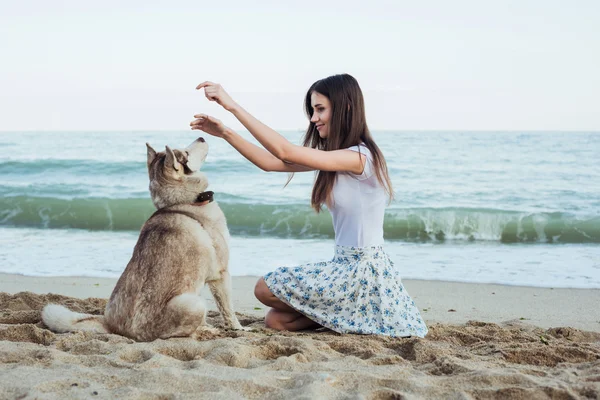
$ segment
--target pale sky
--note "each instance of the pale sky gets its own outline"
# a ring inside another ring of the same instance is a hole
[[[306,91],[315,80],[337,73],[348,73],[357,78],[365,95],[368,125],[373,130],[600,130],[600,1],[588,0],[380,1],[251,1],[229,0],[224,2],[182,1],[16,1],[0,0],[0,130],[187,130],[194,113],[208,112],[238,130],[242,126],[218,105],[209,102],[193,88],[204,80],[219,82],[247,110],[275,129],[305,130],[307,122],[301,105]]]

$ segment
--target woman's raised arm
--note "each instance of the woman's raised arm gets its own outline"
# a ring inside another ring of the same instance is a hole
[[[336,171],[348,171],[357,174],[362,174],[367,156],[348,150],[324,151],[307,147],[294,145],[281,135],[257,119],[236,103],[220,85],[212,82],[207,81],[198,85],[197,89],[204,88],[206,97],[211,101],[215,101],[235,116],[262,145],[275,157],[285,163],[301,165],[313,170]]]

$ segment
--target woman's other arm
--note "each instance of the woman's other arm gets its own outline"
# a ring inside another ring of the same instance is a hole
[[[223,138],[242,155],[256,166],[265,171],[292,172],[302,172],[314,170],[315,169],[291,163],[287,163],[279,159],[266,150],[259,147],[248,141],[231,129],[227,127],[219,120],[205,114],[197,114],[195,120],[190,123],[192,130],[201,130],[213,136]]]
[[[291,172],[302,172],[311,171],[315,169],[306,166],[285,162],[279,159],[266,150],[257,146],[243,138],[239,134],[232,130],[228,129],[228,131],[223,137],[226,141],[248,160],[264,171]]]

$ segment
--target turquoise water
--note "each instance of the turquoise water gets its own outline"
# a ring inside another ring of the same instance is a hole
[[[408,278],[437,279],[564,287],[600,287],[600,133],[528,132],[385,132],[373,133],[387,160],[397,199],[387,208],[384,228],[388,251],[405,263],[403,275]],[[141,226],[154,210],[148,194],[145,141],[160,149],[165,145],[183,147],[197,137],[196,132],[0,132],[0,272],[14,272],[30,275],[67,275],[118,276],[127,262]],[[262,172],[219,139],[205,136],[211,148],[204,169],[209,178],[210,188],[226,214],[235,245],[232,249],[232,273],[239,275],[261,274],[278,265],[314,261],[331,257],[334,236],[328,212],[317,215],[308,206],[314,173],[298,173],[286,188],[287,174]],[[303,132],[283,132],[292,142],[299,143]]]

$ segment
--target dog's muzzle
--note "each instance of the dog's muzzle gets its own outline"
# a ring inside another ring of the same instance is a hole
[[[208,145],[202,137],[199,137],[193,142],[185,149],[188,155],[186,164],[188,169],[193,173],[199,170],[203,164],[206,158],[208,151]]]

